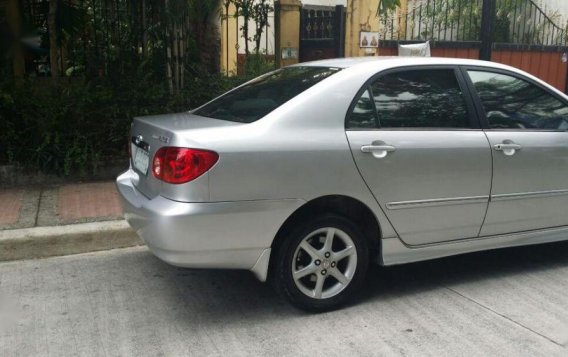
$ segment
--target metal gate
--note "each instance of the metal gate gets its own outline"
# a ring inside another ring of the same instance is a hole
[[[343,57],[344,51],[345,25],[345,8],[340,5],[333,7],[304,5],[301,10],[300,25],[300,45],[299,58],[301,62],[330,58]]]
[[[380,32],[379,55],[384,56],[398,55],[398,44],[403,44],[429,41],[432,48],[432,56],[471,58],[490,60],[510,65],[524,70],[551,84],[560,90],[568,92],[568,32],[566,28],[559,26],[532,0],[408,0],[405,10],[389,11],[380,16]]]

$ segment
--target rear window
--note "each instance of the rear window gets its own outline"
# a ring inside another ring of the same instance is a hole
[[[236,122],[251,123],[263,117],[289,100],[321,81],[338,72],[340,68],[305,66],[307,67],[289,67],[281,69],[256,79],[246,85],[224,95],[198,109],[194,113],[201,116]]]

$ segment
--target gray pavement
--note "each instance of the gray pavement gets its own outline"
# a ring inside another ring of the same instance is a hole
[[[100,182],[68,183],[51,186],[4,188],[0,189],[0,252],[0,262],[13,260],[30,259],[91,252],[108,249],[138,246],[143,243],[123,218],[121,202],[113,180]]]
[[[568,242],[550,245],[481,253],[391,268],[373,268],[368,277],[368,287],[353,305],[336,312],[312,315],[296,310],[278,298],[268,284],[259,283],[249,272],[240,271],[191,270],[171,267],[155,258],[143,247],[37,260],[0,263],[0,356],[31,355],[83,355],[164,356],[181,355],[378,356],[384,355],[443,356],[469,355],[480,356],[568,356]]]

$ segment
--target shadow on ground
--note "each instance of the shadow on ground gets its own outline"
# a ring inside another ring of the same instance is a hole
[[[384,298],[393,298],[423,293],[443,287],[450,287],[454,285],[504,277],[511,279],[521,275],[559,267],[568,267],[568,241],[543,245],[504,249],[468,254],[424,262],[389,267],[371,266],[364,289],[350,306],[375,302]],[[301,316],[306,314],[291,307],[275,293],[269,283],[264,284],[256,280],[250,272],[244,271],[210,270],[195,270],[171,267],[148,254],[147,259],[152,262],[147,271],[154,277],[164,278],[171,293],[183,294],[186,305],[193,313],[200,311],[209,315],[214,315],[219,311],[219,318],[226,321],[231,319],[230,315],[255,315],[255,319],[265,314],[269,319],[274,314]],[[152,266],[159,267],[160,273],[150,273]]]

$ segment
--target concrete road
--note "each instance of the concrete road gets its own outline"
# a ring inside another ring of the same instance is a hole
[[[169,266],[153,257],[145,248],[133,248],[100,253],[0,264],[0,356],[31,355],[61,356],[65,355],[154,356],[190,355],[363,356],[401,355],[424,356],[490,355],[495,356],[568,356],[568,243],[495,251],[391,268],[373,268],[368,277],[368,287],[353,305],[339,311],[312,316],[296,310],[278,298],[267,284],[260,283],[248,272],[237,271],[187,270]]]

